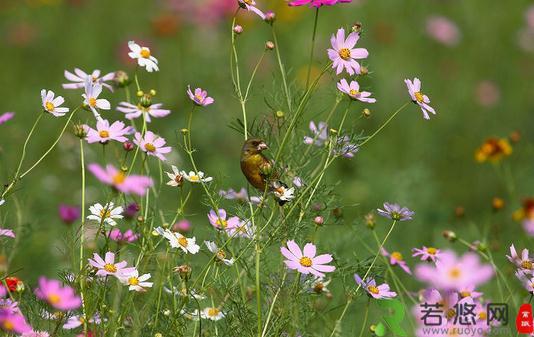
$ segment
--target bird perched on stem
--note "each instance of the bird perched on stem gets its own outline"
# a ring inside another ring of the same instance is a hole
[[[288,189],[284,183],[278,180],[278,175],[273,170],[273,162],[266,157],[262,152],[268,148],[267,144],[262,140],[257,138],[252,138],[247,140],[246,140],[242,148],[240,163],[241,169],[250,184],[263,193],[264,192],[272,192],[280,205],[282,205],[293,198],[293,188]]]

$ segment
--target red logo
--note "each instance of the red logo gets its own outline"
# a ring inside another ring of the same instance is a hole
[[[532,308],[531,304],[521,304],[518,314],[516,318],[516,327],[518,332],[524,334],[529,334],[534,332],[534,325]]]

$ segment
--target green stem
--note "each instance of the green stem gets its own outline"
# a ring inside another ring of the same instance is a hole
[[[362,147],[364,145],[373,138],[395,118],[398,113],[404,109],[407,105],[411,103],[412,102],[407,102],[403,105],[397,110],[387,119],[385,123],[380,126],[372,135],[366,138],[363,142],[359,144],[359,147]]]
[[[314,50],[315,41],[317,29],[318,22],[319,12],[320,7],[317,7],[315,12],[315,16],[311,44],[310,56],[307,73],[306,84],[305,88],[308,89],[308,88],[311,72],[313,62]]]
[[[364,320],[362,324],[361,331],[360,329],[359,337],[362,337],[367,323],[368,315],[369,311],[370,299],[368,299],[365,309]]]
[[[81,171],[82,185],[81,208],[81,216],[80,239],[80,259],[79,263],[80,281],[80,293],[82,304],[82,311],[84,320],[83,323],[83,327],[84,335],[87,335],[87,315],[85,303],[85,283],[84,276],[82,275],[84,267],[84,242],[85,208],[85,193],[86,179],[85,170],[84,149],[83,144],[84,140],[80,139],[80,151]]]

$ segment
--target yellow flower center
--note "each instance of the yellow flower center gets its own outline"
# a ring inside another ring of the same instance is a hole
[[[480,311],[478,315],[480,320],[484,320],[484,322],[487,318],[487,313],[483,311]]]
[[[192,175],[189,177],[191,181],[200,181],[200,177],[197,175]]]
[[[224,259],[226,257],[226,253],[221,249],[216,253],[218,254],[216,254],[219,259]]]
[[[52,102],[48,101],[45,104],[47,112],[48,111],[53,111],[55,108],[54,104]]]
[[[124,182],[126,178],[125,174],[121,171],[118,172],[118,173],[114,175],[112,181],[114,185],[119,185],[123,183]]]
[[[299,261],[302,266],[307,267],[311,267],[312,265],[312,260],[308,257],[305,256],[301,258],[300,261]]]
[[[531,261],[527,260],[521,262],[521,268],[530,270],[531,269],[533,268],[533,265]]]
[[[195,97],[199,102],[203,102],[204,98],[200,95],[195,95]]]
[[[460,291],[460,296],[463,298],[469,297],[471,296],[471,292],[467,291],[462,291],[461,293]]]
[[[368,291],[371,293],[377,295],[375,294],[379,294],[379,289],[375,286],[370,285],[370,286],[367,287]]]
[[[7,320],[5,320],[2,325],[4,329],[4,330],[11,331],[14,329],[14,325],[11,321]]]
[[[149,152],[155,152],[156,148],[153,144],[149,143],[146,143],[145,145],[145,149]]]
[[[105,130],[103,130],[99,132],[99,136],[102,138],[108,138],[109,136],[109,132]]]
[[[431,255],[435,255],[437,253],[437,249],[433,247],[428,247],[427,249],[427,253]]]
[[[186,238],[184,237],[180,237],[178,240],[179,244],[183,247],[184,247],[184,248],[188,246],[188,242]]]
[[[96,98],[91,97],[91,98],[88,99],[88,102],[89,106],[94,107],[92,108],[96,107],[97,102]]]
[[[59,295],[55,294],[49,294],[47,297],[49,303],[54,304],[55,304],[59,303],[61,299]]]
[[[415,97],[417,102],[422,103],[424,102],[424,94],[421,92],[415,92],[414,95]]]
[[[324,284],[321,282],[317,282],[314,286],[313,291],[316,293],[320,293],[322,292],[324,288]]]
[[[211,307],[213,308],[209,308],[207,313],[209,317],[217,316],[220,312],[220,310],[216,308]]]
[[[403,257],[401,253],[399,252],[392,252],[391,255],[392,258],[398,261],[402,261],[403,259]]]
[[[450,319],[454,318],[456,316],[456,312],[455,310],[451,308],[452,309],[447,310],[446,315],[447,318]]]
[[[114,264],[110,264],[108,263],[104,265],[104,270],[110,273],[115,273],[117,270],[116,266]]]
[[[461,270],[459,268],[455,267],[449,271],[449,276],[454,279],[458,279],[461,275]]]
[[[111,216],[111,212],[110,210],[102,209],[100,212],[100,218],[109,218]]]
[[[131,285],[135,286],[139,284],[139,279],[136,277],[130,277],[128,280],[128,284]]]
[[[228,223],[227,222],[226,220],[222,219],[217,219],[216,224],[223,228],[226,228]]]
[[[352,96],[356,96],[360,94],[360,92],[356,90],[352,89],[349,91],[349,94]]]
[[[151,55],[150,50],[148,48],[144,47],[143,47],[140,52],[141,57],[146,58],[144,59],[148,59]]]
[[[344,60],[349,60],[351,57],[351,53],[349,49],[347,48],[343,48],[339,50],[339,56]]]

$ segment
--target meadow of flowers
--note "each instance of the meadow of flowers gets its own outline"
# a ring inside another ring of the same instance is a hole
[[[482,0],[463,7],[451,0],[420,6],[417,1],[389,5],[353,0],[246,0],[161,0],[128,16],[122,11],[125,1],[110,4],[87,0],[53,1],[35,0],[22,4],[0,5],[7,50],[0,58],[11,64],[0,77],[6,94],[0,112],[0,312],[0,333],[7,336],[296,336],[516,336],[515,316],[534,296],[534,208],[531,121],[534,30],[534,7],[518,5],[497,20],[492,8],[481,10]],[[507,304],[507,321],[492,319],[494,303]]]

